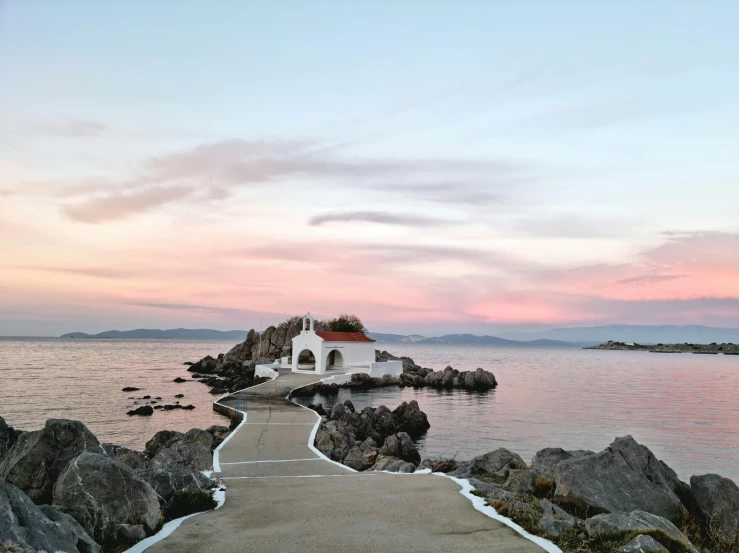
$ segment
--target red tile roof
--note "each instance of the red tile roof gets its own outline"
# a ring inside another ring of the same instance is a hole
[[[334,342],[376,342],[373,340],[361,333],[343,332],[316,332],[316,335],[320,337],[325,341]]]

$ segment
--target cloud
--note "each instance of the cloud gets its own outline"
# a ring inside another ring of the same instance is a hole
[[[146,212],[152,209],[184,198],[193,194],[194,189],[186,186],[173,186],[169,187],[156,187],[129,192],[121,192],[92,198],[79,203],[66,205],[63,210],[69,217],[77,221],[87,223],[99,223],[123,219],[134,213]]]
[[[29,124],[28,127],[36,133],[67,138],[84,138],[101,136],[110,130],[110,126],[104,123],[88,120],[68,120],[66,121]]]
[[[566,238],[598,238],[618,236],[623,227],[627,225],[631,226],[627,221],[621,220],[617,221],[600,218],[594,218],[575,213],[567,215],[548,216],[520,219],[514,223],[514,229],[524,234],[535,236]]]
[[[453,224],[457,223],[448,220],[409,213],[391,213],[375,211],[356,211],[352,212],[345,212],[329,213],[311,218],[309,222],[310,226],[319,226],[327,223],[338,222],[367,222],[387,225],[417,227],[419,228],[440,226]]]
[[[686,274],[657,274],[655,275],[647,275],[625,278],[616,281],[617,284],[650,284],[675,280],[689,276]]]
[[[122,269],[115,269],[103,267],[64,267],[42,266],[18,266],[17,268],[25,270],[38,271],[56,273],[63,273],[96,278],[111,279],[124,279],[130,277],[137,273],[133,271]]]

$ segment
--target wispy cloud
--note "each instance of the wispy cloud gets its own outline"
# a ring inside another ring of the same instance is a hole
[[[30,123],[25,126],[34,133],[67,138],[85,138],[101,136],[112,129],[109,125],[97,121],[87,120],[68,120],[64,121],[35,123]]]
[[[89,277],[107,279],[125,279],[135,275],[137,273],[131,270],[100,267],[65,267],[43,266],[18,266],[19,269],[44,272],[70,274]]]
[[[121,192],[92,198],[79,203],[66,205],[63,210],[69,217],[80,222],[89,223],[99,223],[123,219],[134,213],[144,212],[155,208],[184,198],[194,193],[194,189],[186,186],[175,186],[165,187],[161,186],[127,192]]]
[[[670,281],[687,277],[687,274],[657,274],[653,275],[644,275],[620,279],[615,282],[618,284],[623,284],[627,285],[638,284],[651,284]]]
[[[342,222],[367,222],[387,225],[417,227],[422,228],[456,224],[456,222],[444,219],[410,213],[393,213],[374,211],[355,211],[349,212],[328,213],[311,218],[309,224],[313,226],[319,226],[327,223]]]

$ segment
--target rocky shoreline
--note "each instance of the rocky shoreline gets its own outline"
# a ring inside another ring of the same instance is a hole
[[[0,550],[15,553],[50,551],[97,553],[102,549],[117,551],[143,539],[159,530],[166,521],[191,513],[215,508],[214,492],[221,485],[203,473],[212,467],[214,449],[229,433],[229,427],[213,426],[205,430],[195,428],[185,433],[164,430],[156,433],[141,452],[113,444],[101,443],[79,420],[49,419],[41,430],[21,432],[9,427],[0,416]]]
[[[315,439],[315,447],[331,459],[358,471],[381,471],[411,473],[423,470],[468,480],[477,495],[498,512],[516,522],[529,532],[549,539],[566,551],[617,551],[621,553],[670,552],[696,552],[739,553],[739,488],[733,481],[714,474],[692,476],[689,483],[681,481],[671,469],[648,449],[629,436],[618,438],[602,452],[568,451],[558,448],[540,449],[529,465],[515,452],[500,448],[466,461],[451,459],[422,459],[411,438],[421,437],[430,427],[427,417],[415,401],[404,403],[392,412],[384,406],[357,411],[349,399],[326,413],[320,405],[311,405],[323,418]]]
[[[694,344],[690,343],[678,344],[649,344],[645,345],[629,342],[608,341],[602,344],[582,348],[585,349],[623,351],[645,351],[657,353],[678,353],[739,355],[739,344],[729,343]]]

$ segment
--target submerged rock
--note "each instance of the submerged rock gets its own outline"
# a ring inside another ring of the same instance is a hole
[[[47,505],[37,506],[21,490],[9,483],[0,481],[0,551],[31,553],[43,551],[54,552],[68,552],[99,553],[100,547],[73,518]]]
[[[68,462],[85,451],[105,455],[105,450],[94,436],[82,422],[63,419],[48,419],[43,429],[24,433],[7,453],[0,463],[0,480],[5,480],[22,490],[36,503],[51,503],[53,485]]]
[[[53,487],[53,505],[77,520],[88,533],[101,543],[118,543],[139,535],[142,529],[146,534],[152,533],[159,525],[162,515],[158,497],[154,489],[132,469],[120,462],[105,455],[94,453],[83,453],[68,463]]]
[[[641,510],[661,516],[672,521],[677,521],[680,513],[684,510],[680,497],[688,498],[690,494],[689,487],[678,479],[675,473],[665,464],[657,459],[648,448],[639,444],[630,436],[615,439],[610,446],[600,453],[567,459],[556,464],[554,468],[554,479],[556,486],[554,498],[556,503],[568,506],[580,512],[592,514]]]
[[[151,416],[153,413],[153,407],[149,405],[145,405],[129,411],[128,410],[127,415],[132,416]]]

